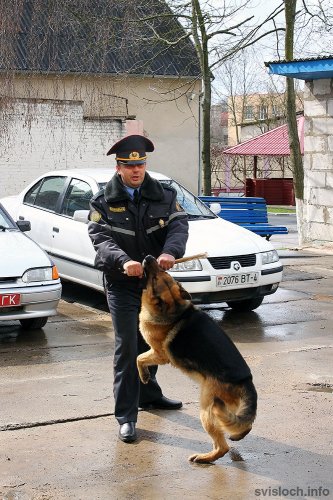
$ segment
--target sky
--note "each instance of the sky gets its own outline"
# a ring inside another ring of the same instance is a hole
[[[262,40],[253,48],[246,50],[245,55],[230,63],[235,81],[237,72],[242,80],[242,67],[246,71],[248,80],[249,92],[267,92],[269,87],[276,86],[278,91],[282,91],[285,84],[285,78],[277,77],[270,77],[264,63],[268,61],[279,59],[284,59],[284,35],[281,31],[279,42],[274,34]],[[333,30],[329,33],[317,33],[310,24],[296,29],[294,58],[304,58],[327,54],[333,51],[332,46]],[[255,16],[256,22],[262,21],[276,8],[284,2],[277,0],[249,0],[246,8],[239,11],[235,19],[239,22],[251,15]],[[215,79],[212,84],[213,90],[213,101],[218,102],[225,95],[229,95],[230,78],[228,78],[226,69],[222,68],[214,72]],[[333,16],[333,0],[322,0],[326,14]],[[278,25],[285,27],[284,11],[277,18]],[[231,6],[243,4],[242,0],[224,0]],[[308,6],[312,11],[319,0],[306,0]],[[211,5],[217,7],[223,5],[223,0],[211,0]],[[298,8],[302,6],[302,0],[298,0]],[[273,29],[273,22],[268,29]],[[299,82],[300,88],[303,83]],[[237,83],[241,86],[241,82]]]

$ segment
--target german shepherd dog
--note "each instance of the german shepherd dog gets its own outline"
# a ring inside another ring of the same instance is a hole
[[[192,304],[190,294],[166,272],[161,269],[153,256],[147,256],[143,263],[147,284],[142,296],[142,305],[139,319],[141,333],[151,349],[137,357],[137,365],[141,381],[147,384],[150,376],[148,366],[153,365],[170,363],[201,384],[200,417],[203,427],[211,437],[214,443],[213,450],[208,453],[195,453],[188,458],[191,462],[210,463],[225,455],[230,450],[224,435],[225,431],[229,434],[229,438],[234,441],[244,438],[250,431],[256,415],[257,395],[249,367],[234,344],[213,319]]]

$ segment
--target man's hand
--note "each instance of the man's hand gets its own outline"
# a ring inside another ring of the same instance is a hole
[[[158,258],[157,261],[160,267],[164,270],[168,270],[172,268],[174,266],[175,262],[175,258],[171,255],[164,253],[165,254],[161,254]]]
[[[123,265],[124,273],[128,275],[129,276],[137,277],[141,278],[143,275],[143,268],[140,262],[134,261],[132,260],[127,262]]]

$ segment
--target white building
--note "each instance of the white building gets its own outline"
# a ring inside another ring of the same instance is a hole
[[[279,61],[266,63],[271,73],[299,79],[305,80],[304,101],[304,115],[305,119],[304,136],[304,206],[302,228],[303,244],[333,246],[333,56],[326,57],[287,61]]]
[[[198,121],[200,85],[200,69],[193,43],[188,38],[175,46],[166,46],[152,37],[150,26],[139,18],[145,16],[144,8],[156,17],[150,23],[162,38],[180,38],[184,33],[179,23],[170,17],[167,4],[161,1],[153,6],[161,11],[152,13],[149,3],[137,10],[135,3],[112,0],[97,0],[70,2],[66,0],[31,0],[27,2],[8,2],[1,11],[1,21],[4,35],[0,47],[0,195],[15,194],[40,174],[55,169],[114,165],[114,160],[105,154],[112,144],[128,133],[143,133],[155,143],[155,152],[149,156],[148,168],[170,175],[196,192],[199,166]]]

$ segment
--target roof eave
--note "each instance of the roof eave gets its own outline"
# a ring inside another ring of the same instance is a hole
[[[277,153],[271,152],[251,153],[234,152],[230,149],[227,151],[223,151],[223,154],[234,156],[239,156],[258,157],[289,157],[291,153]]]
[[[59,71],[45,71],[35,70],[25,69],[27,70],[19,69],[0,69],[0,74],[4,74],[9,73],[27,75],[25,74],[34,75],[44,75],[51,76],[57,75],[70,76],[74,75],[79,76],[92,77],[118,77],[123,78],[127,77],[140,78],[154,78],[177,79],[183,79],[196,80],[201,81],[201,76],[197,75],[189,75],[169,74],[165,75],[161,74],[153,74],[125,73],[115,73],[107,72],[103,73],[95,72]]]
[[[301,61],[290,61],[272,62],[264,63],[269,69],[269,73],[297,79],[308,80],[312,80],[329,78],[333,78],[333,58],[328,59]]]

